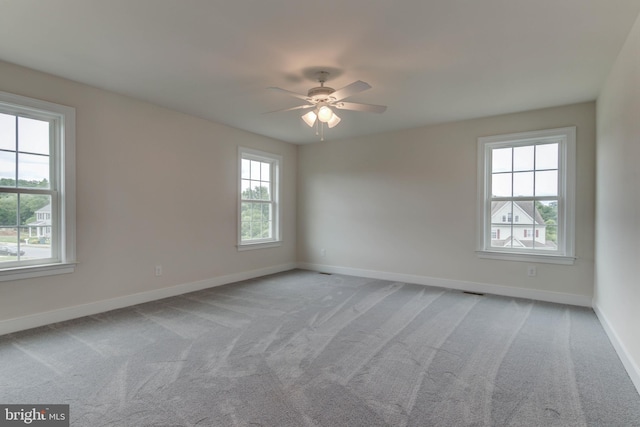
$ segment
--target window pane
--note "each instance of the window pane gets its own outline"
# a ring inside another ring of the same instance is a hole
[[[536,172],[535,175],[536,180],[535,187],[535,192],[536,196],[556,196],[558,192],[558,174],[557,170],[548,171]]]
[[[242,159],[241,164],[241,178],[244,179],[250,179],[250,161],[247,159]]]
[[[0,151],[0,185],[4,186],[15,187],[16,167],[16,154],[11,152]]]
[[[18,202],[17,194],[5,193],[0,193],[0,226],[11,226],[16,227],[18,223],[17,217],[18,213]],[[3,233],[7,231],[7,229],[3,229]]]
[[[262,205],[259,203],[252,203],[251,219],[249,219],[253,222],[257,222],[262,221]]]
[[[18,150],[21,152],[27,152],[48,155],[49,153],[49,122],[45,121],[19,117],[18,120]]]
[[[44,226],[38,229],[34,229],[33,227],[20,227],[19,245],[21,253],[20,258],[22,260],[35,259],[44,259],[51,258],[52,256],[51,226]]]
[[[252,210],[252,206],[253,204],[249,202],[242,202],[241,205],[241,221],[244,222],[251,221]]]
[[[49,156],[18,153],[18,173],[19,187],[36,188],[49,188]]]
[[[16,117],[12,115],[2,114],[0,112],[0,149],[16,150]]]
[[[21,194],[19,197],[20,202],[19,211],[19,217],[20,225],[33,227],[33,232],[38,237],[50,237],[50,233],[47,235],[45,228],[50,227],[52,223],[51,196],[47,195]]]
[[[536,170],[547,169],[558,169],[558,154],[559,144],[555,143],[553,144],[545,144],[536,146]]]
[[[534,187],[533,184],[533,172],[522,172],[518,173],[514,173],[513,191],[513,195],[517,197],[528,196],[533,196]]]
[[[271,181],[270,171],[271,167],[272,166],[268,163],[262,163],[261,170],[261,180],[267,182]]]
[[[251,238],[253,239],[257,239],[261,238],[262,234],[262,223],[260,222],[252,222],[251,225]]]
[[[242,179],[241,182],[241,198],[244,199],[252,199],[251,184],[249,180]]]
[[[508,172],[512,171],[512,148],[504,148],[500,149],[492,149],[492,173],[501,172]]]
[[[2,225],[0,228],[0,262],[8,262],[17,261],[19,256],[18,241],[19,237],[17,224],[18,218],[18,194],[0,193],[0,224]]]
[[[262,185],[260,188],[260,199],[263,200],[271,200],[270,190],[269,185],[268,183],[261,183]]]
[[[261,188],[260,190],[261,185],[260,181],[250,181],[251,200],[252,199],[258,200],[262,199],[261,192]]]
[[[512,173],[501,173],[499,174],[493,174],[491,186],[492,186],[492,193],[493,197],[511,197],[512,193],[512,184]]]
[[[513,203],[505,201],[491,202],[491,221],[492,225],[491,230],[492,230],[491,245],[493,247],[511,247],[511,237],[512,227],[511,223],[513,218]]]
[[[18,233],[16,227],[0,227],[0,245],[17,245],[18,239]]]
[[[272,236],[272,232],[271,223],[270,221],[266,221],[262,223],[262,238],[271,238]]]
[[[251,232],[251,223],[249,222],[242,222],[241,227],[241,240],[246,240],[250,238]]]
[[[255,161],[254,161],[252,159],[250,168],[251,168],[250,174],[250,178],[254,180],[259,180],[261,175],[260,174],[260,168],[261,162]]]
[[[251,228],[252,210],[253,204],[249,202],[241,202],[241,223],[242,221],[241,230],[241,240],[251,239]]]
[[[21,251],[24,252],[24,249],[19,247],[18,242],[18,233],[17,228],[0,227],[0,264],[6,262],[13,262],[18,261]]]
[[[513,157],[513,171],[529,171],[534,169],[534,146],[523,146],[514,148]]]
[[[265,221],[270,221],[271,219],[271,205],[269,204],[263,204],[261,208],[262,212],[262,220]]]
[[[547,225],[544,230],[540,230],[540,235],[544,240],[544,245],[540,245],[539,249],[552,250],[558,250],[557,237],[557,226]]]
[[[558,203],[556,199],[552,201],[536,202],[537,220],[539,224],[540,232],[539,241],[548,249],[556,250],[558,242],[557,240],[558,212]]]
[[[528,229],[532,229],[534,222],[535,215],[534,212],[534,201],[519,201],[514,203],[514,210],[515,214],[519,217],[518,223],[524,225]]]

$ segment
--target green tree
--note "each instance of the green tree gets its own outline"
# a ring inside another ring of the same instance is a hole
[[[554,201],[547,204],[544,204],[536,200],[535,205],[536,209],[542,217],[545,223],[546,227],[546,231],[545,235],[547,240],[557,243],[557,229],[558,207],[557,202]]]
[[[268,187],[260,186],[262,187],[256,187],[244,190],[242,194],[241,213],[241,236],[243,240],[267,238],[271,237],[271,208],[270,204],[257,202],[251,202],[251,200],[262,201],[267,201],[271,200]]]
[[[31,222],[35,221],[35,212],[50,203],[49,196],[43,195],[22,194],[20,198],[20,225],[25,225]]]
[[[35,221],[35,212],[50,203],[50,197],[46,195],[20,194],[20,202],[18,205],[18,195],[14,193],[1,192],[0,188],[0,225],[5,226],[12,226],[25,225],[31,222]],[[18,180],[18,186],[21,188],[49,188],[49,182],[45,179],[41,180]],[[16,187],[16,180],[8,178],[0,178],[0,187],[17,188]]]

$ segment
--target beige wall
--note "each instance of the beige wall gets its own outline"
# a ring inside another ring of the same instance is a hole
[[[446,124],[341,141],[319,143],[300,147],[298,154],[298,261],[311,264],[411,275],[576,295],[589,304],[593,288],[594,234],[595,106],[593,102]],[[528,263],[481,259],[476,256],[476,151],[477,137],[561,127],[577,125],[577,176],[576,265],[537,264],[537,277],[526,277]]]
[[[598,132],[597,155],[597,217],[596,228],[597,254],[594,305],[604,323],[617,338],[628,370],[640,391],[640,191],[638,187],[640,183],[640,18],[634,26],[609,75],[597,101],[597,120]]]
[[[0,321],[90,303],[212,278],[296,263],[296,146],[179,113],[136,100],[9,64],[0,62],[0,90],[75,107],[77,123],[77,271],[72,274],[0,283]],[[238,252],[236,246],[237,149],[241,145],[283,155],[283,246],[276,248]],[[154,267],[159,262],[163,267],[163,276],[154,277]]]

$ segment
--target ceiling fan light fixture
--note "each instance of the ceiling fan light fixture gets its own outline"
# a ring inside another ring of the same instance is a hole
[[[309,112],[305,114],[301,117],[309,127],[313,127],[314,123],[316,122],[317,116],[314,112],[315,111],[309,111]]]
[[[341,120],[334,112],[331,118],[327,123],[329,128],[332,128],[339,124]]]
[[[300,117],[310,127],[315,127],[315,133],[320,136],[320,140],[324,141],[324,126],[326,122],[328,128],[332,128],[336,126],[341,122],[341,118],[334,113],[334,109],[381,113],[386,110],[387,106],[360,103],[354,102],[344,102],[343,100],[349,98],[354,95],[371,88],[369,84],[359,80],[352,83],[337,90],[324,85],[328,79],[329,73],[325,71],[321,71],[317,73],[317,79],[321,86],[310,88],[306,95],[275,87],[269,88],[304,101],[305,104],[277,111],[287,111],[304,109],[309,111]]]
[[[317,114],[318,118],[321,122],[326,123],[330,121],[334,115],[333,111],[329,107],[325,106],[320,107]]]

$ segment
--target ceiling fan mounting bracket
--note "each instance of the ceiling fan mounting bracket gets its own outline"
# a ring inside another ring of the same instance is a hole
[[[331,100],[330,96],[336,89],[329,87],[325,87],[324,84],[327,80],[330,72],[324,71],[319,71],[315,74],[317,79],[321,86],[309,89],[307,96],[308,96],[310,102],[318,103],[323,102],[330,102],[336,98],[332,99]]]
[[[316,78],[321,85],[322,87],[326,81],[327,81],[330,74],[329,72],[325,71],[318,71],[316,74]]]

